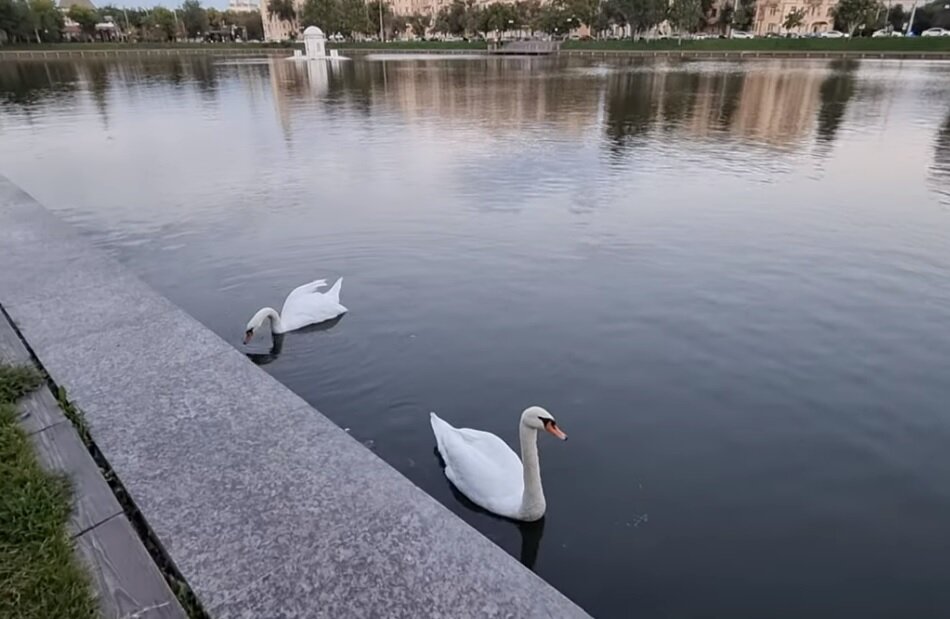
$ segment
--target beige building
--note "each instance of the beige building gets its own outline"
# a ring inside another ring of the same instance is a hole
[[[271,42],[278,41],[283,41],[298,36],[301,31],[297,22],[289,22],[282,20],[271,14],[268,8],[268,0],[260,0],[259,6],[263,27],[265,41]],[[302,14],[304,2],[304,0],[292,0],[298,16]]]
[[[753,31],[756,36],[764,36],[771,33],[783,35],[789,33],[803,34],[824,32],[834,29],[834,10],[837,4],[837,0],[757,0]],[[805,10],[802,25],[789,31],[782,27],[787,15],[795,10]]]
[[[238,13],[247,13],[259,11],[259,3],[255,0],[229,0],[228,7],[228,11]]]

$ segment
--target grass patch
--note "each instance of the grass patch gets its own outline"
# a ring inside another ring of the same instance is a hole
[[[66,478],[47,472],[39,465],[28,438],[19,425],[15,408],[15,401],[42,383],[42,376],[32,368],[13,367],[0,364],[0,617],[7,619],[89,619],[97,616],[97,609],[87,575],[78,562],[67,528],[67,522],[70,515],[70,488]]]
[[[775,52],[907,52],[911,53],[928,52],[950,52],[950,37],[876,38],[865,38],[849,39],[829,39],[813,38],[795,39],[773,38],[745,39],[713,39],[690,41],[684,40],[681,44],[675,39],[641,41],[619,40],[564,41],[561,49],[653,52],[654,51],[752,51]]]
[[[483,41],[423,41],[362,42],[351,42],[333,43],[328,47],[339,49],[400,50],[487,50],[487,42]]]
[[[127,43],[94,42],[84,43],[71,42],[55,43],[38,43],[0,45],[0,51],[34,51],[41,50],[64,51],[105,50],[133,50],[152,49],[156,50],[177,49],[191,49],[214,50],[230,49],[235,50],[259,50],[296,48],[303,49],[303,42],[286,42],[262,43],[194,43],[190,42],[170,43],[155,42]]]

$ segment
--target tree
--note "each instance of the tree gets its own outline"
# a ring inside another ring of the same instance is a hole
[[[555,35],[563,35],[568,33],[571,28],[571,23],[573,20],[565,3],[563,0],[553,0],[542,7],[540,19],[540,30],[548,34]]]
[[[461,5],[464,14],[464,5],[460,2],[453,2],[450,6],[441,8],[436,15],[433,25],[433,30],[440,33],[448,35],[459,36],[464,33],[464,16],[457,13],[456,6]]]
[[[607,9],[612,13],[615,23],[621,26],[629,26],[631,38],[637,38],[644,32],[658,25],[667,18],[668,7],[665,0],[612,0]]]
[[[225,23],[226,15],[231,16],[229,13],[220,11],[213,7],[209,7],[206,12],[209,30],[217,30],[222,28]]]
[[[909,18],[905,12],[902,4],[897,4],[889,8],[886,19],[892,30],[897,31],[902,31],[905,24]]]
[[[142,27],[147,15],[145,9],[121,8],[110,4],[102,6],[99,10],[100,15],[105,16],[111,16],[116,24],[118,24],[127,35],[132,36]]]
[[[787,31],[799,28],[803,25],[806,12],[804,8],[800,8],[796,9],[793,7],[785,17],[781,26]]]
[[[100,20],[100,14],[94,9],[77,4],[73,4],[69,9],[67,13],[68,17],[79,25],[83,34],[90,38],[95,36],[95,26]]]
[[[849,35],[853,35],[859,26],[866,24],[870,25],[876,21],[880,6],[877,0],[840,0],[834,10],[836,22],[836,26],[846,31]]]
[[[478,31],[478,26],[482,10],[475,0],[466,0],[464,5],[463,22],[465,34],[466,36],[470,36]]]
[[[756,0],[738,0],[733,17],[732,24],[735,29],[746,31],[751,30],[755,15],[756,5]]]
[[[341,29],[341,19],[342,15],[340,3],[336,0],[306,0],[300,18],[301,26],[305,28],[312,25],[319,26],[325,33],[332,34]]]
[[[293,27],[297,18],[297,13],[294,5],[293,0],[268,0],[267,8],[269,13],[274,16],[280,21],[287,22]]]
[[[209,28],[209,18],[207,13],[201,5],[199,0],[186,0],[181,4],[182,18],[182,23],[189,38],[197,38],[203,33],[207,32]]]
[[[363,0],[339,0],[339,23],[337,32],[349,37],[354,33],[364,33],[372,30],[372,26],[370,16],[366,5]],[[378,20],[375,27],[378,31]]]
[[[735,18],[735,5],[731,2],[727,2],[721,6],[717,23],[721,34],[726,34],[733,23]]]
[[[517,22],[519,29],[526,27],[532,32],[540,30],[542,10],[540,0],[518,0],[514,5]]]
[[[365,5],[365,10],[369,17],[365,34],[378,34],[380,29],[380,15],[382,15],[383,35],[386,38],[392,38],[397,33],[405,31],[407,25],[406,20],[402,17],[394,14],[390,5],[389,0],[372,0]]]
[[[430,16],[423,14],[417,13],[409,16],[408,22],[414,36],[420,39],[425,39],[431,20]]]
[[[703,17],[701,0],[672,0],[669,11],[669,21],[678,31],[681,40],[683,32],[694,32]]]
[[[30,15],[29,6],[22,0],[0,0],[0,31],[4,32],[9,40],[13,41],[18,38],[28,39],[32,33],[32,25],[30,21]]]
[[[601,0],[567,0],[566,7],[573,17],[582,24],[586,25],[591,29],[592,35],[596,35],[595,26],[602,11]]]
[[[52,0],[29,0],[29,4],[25,5],[24,19],[20,26],[23,34],[30,33],[34,36],[37,43],[58,40],[62,31],[64,23],[63,15],[56,7]]]
[[[515,28],[518,16],[517,12],[513,4],[497,2],[490,5],[479,12],[477,30],[484,33],[493,32],[504,32]]]
[[[150,38],[156,38],[160,40],[171,41],[175,40],[177,33],[177,22],[174,13],[170,10],[160,6],[153,8],[146,18],[144,24],[145,28],[151,36]]]

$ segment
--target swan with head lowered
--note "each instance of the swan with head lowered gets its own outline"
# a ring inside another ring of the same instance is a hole
[[[445,422],[434,413],[430,413],[430,421],[436,440],[438,450],[444,461],[446,477],[471,501],[490,512],[515,520],[534,521],[543,517],[546,507],[541,480],[537,441],[538,430],[543,430],[562,440],[568,437],[558,426],[551,414],[541,407],[534,406],[525,410],[521,416],[519,427],[521,458],[499,437],[490,433],[466,428],[458,429]]]
[[[266,320],[270,320],[270,326],[272,334],[280,334],[299,329],[306,326],[327,321],[346,313],[347,308],[340,304],[340,294],[343,278],[339,278],[329,290],[323,293],[317,291],[326,285],[326,279],[321,279],[300,286],[291,291],[284,302],[280,313],[269,307],[262,308],[251,319],[247,325],[244,340],[245,345],[251,340],[257,329],[261,327]]]

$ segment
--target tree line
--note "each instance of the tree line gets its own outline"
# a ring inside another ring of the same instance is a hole
[[[880,28],[900,32],[909,24],[910,12],[906,11],[901,3],[888,7],[880,0],[839,0],[834,9],[834,28],[853,36],[857,34],[869,35]],[[944,8],[948,0],[936,0],[926,5],[919,6],[916,11],[913,24],[913,31],[916,35],[933,26],[950,28],[950,11]],[[784,17],[782,27],[789,32],[797,31],[806,24],[804,8],[790,10]]]
[[[630,35],[636,37],[668,20],[681,31],[693,31],[705,25],[714,0],[564,0],[522,0],[481,5],[472,0],[454,0],[434,15],[419,13],[405,16],[395,15],[387,1],[369,0],[306,0],[299,12],[291,0],[268,0],[268,10],[275,18],[289,23],[294,33],[315,24],[329,34],[340,34],[348,38],[358,34],[373,36],[379,34],[381,20],[383,35],[389,38],[409,31],[419,39],[432,33],[462,37],[484,36],[490,33],[544,33],[552,35],[565,34],[581,26],[588,26],[595,37],[615,27],[629,27]],[[734,27],[750,27],[754,13],[755,0],[734,0],[735,6],[728,4],[727,8]]]
[[[79,25],[83,39],[92,40],[97,37],[96,25],[110,18],[128,39],[144,41],[172,41],[185,38],[196,39],[208,36],[209,32],[230,32],[232,28],[248,39],[264,39],[260,12],[241,13],[202,7],[199,0],[186,0],[180,8],[172,10],[159,6],[150,9],[138,8],[123,8],[107,5],[97,9],[76,5],[71,6],[66,15]],[[62,41],[64,36],[65,17],[52,0],[0,0],[0,28],[9,42],[28,42],[45,43]]]

